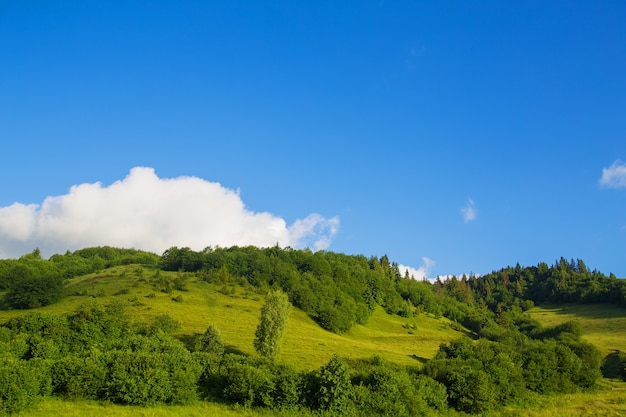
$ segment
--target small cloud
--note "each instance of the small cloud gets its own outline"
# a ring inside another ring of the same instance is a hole
[[[465,223],[467,223],[475,220],[477,215],[477,209],[475,208],[475,204],[473,200],[469,199],[466,206],[464,207],[460,210],[463,217]]]
[[[328,248],[332,240],[339,228],[339,219],[337,216],[327,219],[316,213],[314,213],[301,220],[297,220],[288,228],[290,236],[294,241],[299,242],[299,246],[307,247],[316,250],[324,250]]]
[[[427,279],[432,269],[436,264],[435,261],[426,257],[422,257],[423,265],[416,269],[412,267],[399,264],[398,269],[403,277],[407,271],[410,277],[416,280],[423,280]]]
[[[0,207],[0,258],[18,256],[38,246],[45,255],[87,247],[107,245],[140,249],[160,253],[172,246],[189,247],[194,250],[201,250],[209,246],[252,245],[262,247],[273,246],[310,247],[317,250],[326,249],[339,229],[339,217],[328,219],[314,213],[288,226],[283,218],[266,212],[253,212],[246,208],[238,190],[230,190],[219,184],[195,177],[159,178],[151,167],[134,167],[125,178],[106,187],[99,183],[74,185],[65,195],[47,197],[41,205],[15,203],[6,207]]]
[[[602,176],[599,182],[602,187],[613,188],[626,188],[626,164],[620,160],[616,160],[609,168],[604,168],[602,171]]]

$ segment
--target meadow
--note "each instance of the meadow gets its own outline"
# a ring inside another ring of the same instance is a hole
[[[528,314],[546,327],[563,323],[568,321],[575,320],[581,324],[583,331],[583,338],[592,343],[599,348],[603,356],[619,350],[626,353],[626,309],[609,304],[568,304],[559,306],[546,305],[529,310]]]

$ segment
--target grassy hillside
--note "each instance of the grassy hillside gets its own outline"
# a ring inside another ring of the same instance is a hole
[[[182,325],[173,335],[189,343],[195,335],[202,334],[210,323],[219,327],[228,350],[254,355],[253,342],[255,330],[258,324],[265,291],[250,286],[210,284],[198,279],[192,274],[183,275],[185,291],[174,290],[170,293],[162,292],[158,287],[158,277],[167,277],[173,280],[182,276],[178,273],[159,271],[135,265],[120,266],[69,280],[67,286],[68,295],[60,303],[33,310],[18,310],[0,311],[0,321],[37,311],[59,314],[72,311],[82,304],[91,302],[110,303],[115,302],[125,307],[135,321],[147,323],[159,315],[168,314]],[[463,334],[451,328],[450,321],[444,318],[436,319],[425,314],[410,318],[388,315],[379,307],[373,314],[365,326],[357,325],[344,334],[340,335],[324,330],[310,317],[299,309],[293,309],[282,344],[282,352],[279,360],[301,370],[315,369],[327,362],[335,354],[351,359],[366,358],[377,355],[392,362],[404,365],[419,365],[421,359],[432,358],[441,344],[459,337]]]
[[[166,313],[181,324],[174,335],[188,344],[210,324],[218,326],[228,351],[254,355],[253,340],[266,290],[238,284],[210,284],[189,273],[166,272],[135,265],[126,265],[67,280],[67,295],[60,303],[33,310],[0,310],[0,322],[35,311],[59,314],[73,311],[85,303],[116,303],[125,309],[136,323],[148,323]],[[299,370],[313,370],[328,362],[335,353],[349,359],[369,358],[375,355],[400,365],[419,366],[425,360],[433,357],[441,344],[460,337],[464,331],[456,324],[424,313],[410,319],[387,314],[378,306],[366,325],[355,325],[347,333],[339,335],[322,329],[313,319],[299,309],[293,309],[282,344],[282,352],[278,360]],[[302,411],[296,412],[244,408],[216,403],[201,402],[185,406],[134,407],[89,401],[72,401],[54,397],[44,397],[33,408],[21,414],[30,417],[49,415],[88,416],[110,415],[115,416],[144,415],[149,416],[183,415],[188,416],[282,416],[301,415]],[[626,383],[604,380],[597,391],[555,396],[538,396],[531,401],[532,406],[510,406],[488,415],[523,416],[617,416],[626,414]],[[610,305],[568,305],[532,308],[529,313],[546,327],[575,319],[581,323],[585,338],[599,348],[604,356],[616,350],[626,351],[626,310]],[[164,277],[178,284],[179,288],[164,293],[161,282]],[[460,415],[452,409],[449,415]]]
[[[597,346],[604,356],[617,350],[626,352],[626,309],[610,304],[597,304],[589,305],[571,304],[573,305],[535,307],[527,312],[544,326],[553,326],[571,320],[579,321],[583,330],[583,338]]]

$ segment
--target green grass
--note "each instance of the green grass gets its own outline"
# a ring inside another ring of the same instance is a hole
[[[287,417],[310,416],[309,412],[305,410],[282,411],[256,408],[252,409],[236,406],[205,402],[199,402],[195,405],[179,406],[162,406],[146,407],[119,405],[84,400],[74,401],[66,400],[55,397],[47,397],[38,401],[34,406],[19,415],[26,417],[44,417],[53,416],[76,417],[99,417],[103,416],[112,417],[168,417],[172,416],[189,417]]]
[[[598,417],[602,416],[607,417],[620,417],[626,415],[626,395],[624,391],[606,390],[589,392],[554,396],[537,397],[534,404],[529,408],[518,408],[508,407],[496,414],[494,414],[509,417]]]
[[[594,305],[571,305],[535,307],[529,311],[530,316],[545,326],[553,326],[571,320],[579,321],[583,330],[583,338],[599,348],[603,356],[618,350],[626,352],[626,309],[608,304],[596,304]]]

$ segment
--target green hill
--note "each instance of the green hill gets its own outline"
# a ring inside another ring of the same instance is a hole
[[[150,323],[157,316],[167,314],[180,323],[180,327],[172,335],[185,341],[203,333],[209,324],[215,324],[220,330],[228,350],[255,356],[253,344],[255,330],[259,322],[260,311],[264,301],[264,291],[253,287],[236,284],[225,285],[208,283],[189,273],[185,274],[185,291],[172,289],[169,294],[158,289],[156,275],[173,281],[182,274],[134,265],[114,267],[68,280],[66,284],[67,295],[59,303],[31,310],[10,310],[0,311],[0,322],[37,311],[57,314],[70,313],[84,303],[117,304],[124,307],[135,322]],[[388,314],[378,306],[365,325],[355,325],[345,334],[336,334],[322,328],[307,314],[297,308],[293,310],[284,337],[280,361],[302,370],[315,369],[327,362],[336,354],[350,359],[367,358],[377,355],[389,361],[403,365],[419,365],[421,359],[433,358],[440,345],[455,339],[466,333],[461,330],[453,330],[451,321],[446,318],[435,318],[427,313],[408,318]]]
[[[37,250],[16,260],[0,260],[0,411],[45,415],[55,408],[67,415],[172,415],[305,415],[328,411],[329,415],[458,415],[463,413],[501,415],[591,415],[589,404],[606,415],[619,415],[624,408],[619,396],[624,385],[626,315],[623,308],[626,292],[624,281],[588,269],[582,261],[558,261],[554,266],[510,267],[479,277],[449,277],[433,284],[412,279],[385,256],[378,258],[286,248],[208,248],[200,252],[172,247],[161,256],[140,251],[105,247],[84,249],[44,260]],[[269,289],[294,304],[276,358],[264,357],[254,349],[255,334]],[[198,342],[208,326],[219,345],[218,354],[202,350]]]

